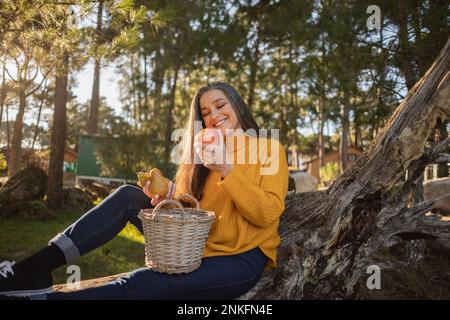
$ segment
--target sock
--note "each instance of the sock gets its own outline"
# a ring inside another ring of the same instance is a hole
[[[36,253],[25,259],[19,262],[14,265],[14,269],[20,273],[26,275],[34,275],[47,274],[59,267],[66,264],[65,257],[62,251],[54,244],[50,244],[50,245],[42,249]]]

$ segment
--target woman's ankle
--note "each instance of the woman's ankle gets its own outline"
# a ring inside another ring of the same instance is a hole
[[[33,275],[48,274],[59,267],[66,264],[64,253],[54,244],[51,244],[37,252],[29,257],[21,261],[17,262],[14,266],[15,271],[25,275]]]

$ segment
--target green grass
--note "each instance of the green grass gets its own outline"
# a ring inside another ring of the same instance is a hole
[[[32,221],[20,217],[10,218],[0,218],[0,261],[6,260],[17,261],[26,257],[47,245],[48,240],[71,224],[83,214],[81,212],[67,211],[59,211],[53,219]],[[128,224],[122,232],[110,242],[80,258],[77,262],[81,270],[81,279],[84,280],[116,274],[131,271],[144,266],[144,241],[143,237],[133,225]],[[54,279],[54,283],[65,283],[68,276],[64,265],[53,272]]]

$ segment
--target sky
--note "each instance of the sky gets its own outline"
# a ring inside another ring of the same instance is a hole
[[[114,71],[115,67],[114,64],[110,64],[101,68],[100,83],[100,96],[105,97],[108,105],[114,108],[116,114],[120,115],[121,111],[119,97],[118,78]],[[91,99],[93,82],[94,66],[94,62],[90,61],[81,71],[77,73],[75,77],[77,86],[73,88],[73,92],[76,96],[76,100],[83,103]]]
[[[115,62],[111,62],[107,64],[102,63],[100,79],[100,96],[105,98],[108,106],[112,107],[118,116],[122,115],[122,111],[119,94],[119,87],[118,83],[121,76],[117,71]],[[71,89],[75,96],[75,100],[82,104],[91,99],[93,82],[94,66],[94,61],[91,59],[82,69],[74,74],[75,84]],[[24,122],[28,124],[36,123],[36,115],[32,112],[25,113]],[[306,136],[314,133],[309,126],[303,126],[298,128],[299,132]],[[42,113],[41,120],[49,119],[53,116],[52,111],[48,110]],[[11,120],[15,119],[17,112],[17,108],[10,109],[8,118]],[[11,63],[6,66],[13,77],[16,75],[15,68]],[[42,75],[39,73],[36,79],[36,83],[40,83],[42,79]],[[335,133],[335,128],[331,125],[331,134]],[[45,125],[45,121],[41,121],[41,126]]]
[[[119,98],[119,88],[118,83],[120,75],[116,72],[116,63],[112,62],[108,64],[102,64],[100,79],[100,96],[105,98],[108,106],[112,107],[114,110],[116,115],[120,116],[122,112],[121,104]],[[76,101],[82,104],[91,99],[93,82],[94,66],[94,61],[90,60],[80,71],[74,74],[75,84],[71,89],[75,96]],[[25,113],[24,122],[28,124],[34,123],[36,121],[35,117],[36,115],[32,113]],[[312,130],[308,127],[299,128],[301,133],[305,135],[312,134]],[[16,107],[10,110],[9,117],[10,120],[15,118],[17,111]],[[7,65],[8,69],[13,76],[15,76],[15,67],[11,65]],[[45,112],[42,116],[42,118],[48,118],[52,116],[52,113]],[[40,73],[36,79],[36,83],[40,83],[42,78]]]
[[[118,75],[115,72],[115,66],[113,62],[104,67],[102,64],[100,80],[100,96],[106,98],[107,104],[115,110],[116,115],[120,115],[122,111],[119,99]],[[91,99],[93,82],[94,62],[90,61],[82,70],[75,75],[77,86],[72,88],[73,92],[76,96],[76,100],[81,103],[83,103]],[[301,133],[305,135],[308,135],[313,133],[309,127],[299,128]],[[332,133],[335,132],[333,128]]]

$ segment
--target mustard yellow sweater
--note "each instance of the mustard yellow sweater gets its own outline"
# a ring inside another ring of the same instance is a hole
[[[284,203],[288,188],[288,166],[284,147],[276,140],[255,137],[244,134],[245,143],[239,144],[235,138],[234,158],[245,150],[245,163],[234,164],[234,167],[223,180],[218,172],[211,172],[206,182],[203,196],[199,204],[202,209],[215,212],[216,218],[206,243],[204,257],[238,254],[259,247],[269,259],[265,269],[275,268],[277,263],[277,248],[280,243],[278,229],[280,217],[284,210]],[[250,163],[250,155],[257,158],[257,163]],[[261,169],[266,170],[265,174],[261,174]]]

